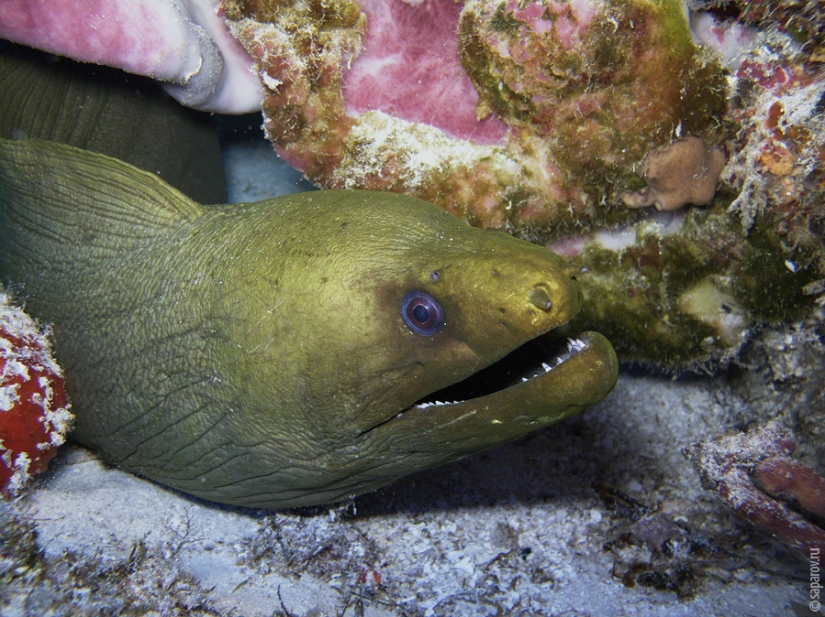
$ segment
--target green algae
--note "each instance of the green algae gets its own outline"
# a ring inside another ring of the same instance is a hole
[[[497,8],[491,20],[491,26],[494,31],[509,34],[516,34],[521,27],[519,23],[506,9],[506,3],[502,2]]]
[[[776,233],[776,221],[769,216],[748,232],[721,204],[710,209],[689,211],[677,232],[665,236],[660,225],[644,222],[636,226],[637,242],[620,250],[611,250],[592,240],[587,242],[582,253],[570,260],[584,296],[583,309],[575,321],[577,327],[596,325],[610,338],[621,358],[673,368],[727,359],[762,325],[801,319],[815,305],[815,297],[805,294],[805,287],[818,278],[815,246],[788,246],[785,239]]]
[[[815,266],[815,252],[808,247],[788,247],[785,240],[777,234],[775,226],[760,220],[748,234],[748,241],[741,246],[742,256],[734,272],[732,289],[737,298],[748,303],[753,318],[761,322],[775,323],[801,319],[812,302],[812,297],[805,294],[804,288],[818,278]]]
[[[296,2],[292,0],[246,0],[237,2],[231,0],[224,3],[224,10],[228,19],[235,20],[247,18],[263,21],[275,21],[285,18],[293,24],[292,29],[297,30],[306,25],[313,24],[324,29],[348,28],[357,26],[361,17],[361,10],[356,0],[312,0],[305,2]]]

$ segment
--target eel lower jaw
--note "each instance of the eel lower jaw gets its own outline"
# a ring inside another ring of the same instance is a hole
[[[505,442],[576,413],[603,398],[612,390],[618,376],[618,361],[611,345],[603,336],[595,332],[585,332],[567,338],[560,347],[550,334],[539,337],[503,359],[459,383],[432,394],[396,415],[387,425],[414,432],[445,433],[444,437],[484,441],[489,445]],[[489,392],[490,381],[503,377],[514,384]],[[469,394],[476,387],[482,387],[480,394],[466,398],[461,395],[464,388]]]

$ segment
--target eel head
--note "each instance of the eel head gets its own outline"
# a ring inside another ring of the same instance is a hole
[[[278,355],[289,349],[289,360],[267,355],[254,383],[277,383],[299,393],[294,417],[286,418],[294,446],[288,456],[291,487],[281,492],[277,506],[299,501],[326,502],[376,488],[414,471],[430,468],[509,441],[574,414],[607,395],[617,380],[618,363],[610,342],[595,332],[568,334],[563,327],[580,310],[580,289],[561,258],[548,250],[502,233],[474,228],[434,206],[411,198],[384,193],[321,191],[301,210],[307,224],[300,232],[303,264],[278,277],[281,286],[292,277],[297,282],[279,310],[284,317],[277,325]],[[249,338],[257,347],[274,330],[267,324]],[[263,400],[274,401],[281,394],[273,390]],[[262,323],[256,313],[247,321]]]

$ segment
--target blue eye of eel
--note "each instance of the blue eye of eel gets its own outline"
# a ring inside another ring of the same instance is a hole
[[[444,326],[444,312],[437,300],[423,291],[413,290],[404,297],[401,304],[401,314],[406,325],[415,333],[424,336],[429,336],[434,334]]]

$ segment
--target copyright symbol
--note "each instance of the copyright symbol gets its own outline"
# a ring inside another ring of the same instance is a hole
[[[819,612],[821,607],[821,605],[819,601],[814,600],[809,603],[809,607],[811,611],[815,612]]]

